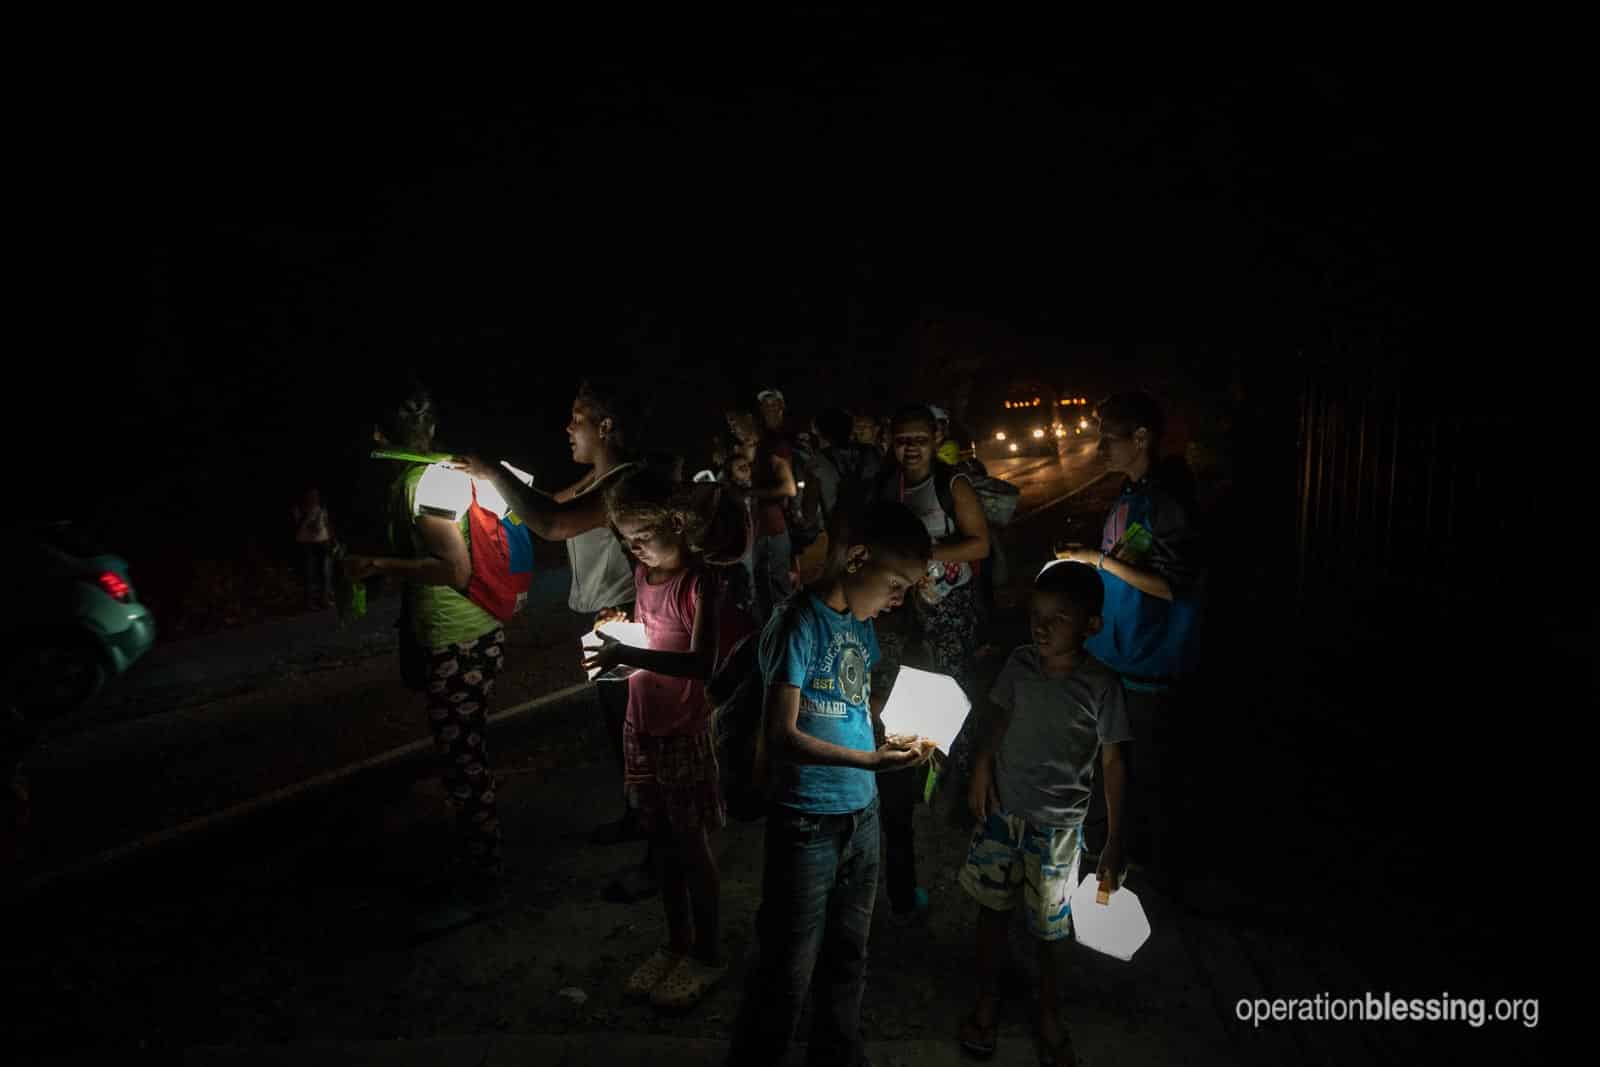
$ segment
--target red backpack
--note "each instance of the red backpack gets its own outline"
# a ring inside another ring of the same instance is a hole
[[[533,564],[532,536],[528,528],[511,510],[502,518],[479,504],[474,482],[472,504],[468,512],[472,571],[465,595],[481,608],[504,623],[525,608],[532,580]]]

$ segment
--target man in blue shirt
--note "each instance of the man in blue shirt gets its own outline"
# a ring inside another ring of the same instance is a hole
[[[843,508],[829,520],[829,542],[838,546],[823,577],[784,603],[762,631],[761,664],[767,689],[764,757],[770,765],[772,804],[766,822],[762,904],[757,920],[760,958],[749,979],[728,1062],[741,1067],[783,1061],[820,960],[808,1059],[811,1064],[852,1065],[865,1062],[859,1023],[869,933],[878,880],[879,829],[876,772],[921,765],[929,753],[927,748],[875,742],[878,707],[872,698],[870,676],[879,654],[872,619],[899,604],[925,575],[932,544],[921,522],[901,504],[875,503],[856,515]]]

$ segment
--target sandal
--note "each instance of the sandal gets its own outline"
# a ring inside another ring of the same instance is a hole
[[[678,966],[674,968],[654,990],[651,995],[652,1004],[658,1008],[673,1009],[688,1009],[698,1003],[728,973],[728,966],[709,964],[687,955]]]
[[[674,954],[669,948],[661,947],[639,966],[627,980],[624,986],[625,994],[632,997],[642,997],[651,995],[658,985],[674,971],[685,958]]]
[[[993,1057],[997,1048],[999,998],[995,998],[995,1021],[986,1027],[978,1023],[978,1011],[975,1007],[963,1021],[959,1033],[959,1040],[962,1050],[976,1059],[987,1060]]]

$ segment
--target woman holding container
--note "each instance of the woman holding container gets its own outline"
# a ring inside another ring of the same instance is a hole
[[[536,536],[566,544],[572,576],[568,608],[591,617],[595,626],[610,619],[632,618],[635,595],[631,563],[610,526],[605,503],[605,490],[622,474],[638,466],[637,424],[641,419],[630,393],[608,383],[586,381],[579,386],[566,430],[574,462],[591,468],[582,478],[552,495],[523,484],[501,465],[471,456],[461,457],[457,465],[475,477],[491,481]],[[623,725],[627,704],[627,683],[602,676],[596,683],[597,698],[614,758],[622,766]],[[655,890],[652,856],[647,855],[642,867],[612,882],[604,891],[608,899],[628,901],[651,895]],[[590,837],[594,844],[615,844],[642,839],[636,816],[624,799],[624,812],[616,821],[598,826]]]

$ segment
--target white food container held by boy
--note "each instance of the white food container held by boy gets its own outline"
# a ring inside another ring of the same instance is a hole
[[[969,713],[972,705],[957,682],[949,676],[902,666],[897,675],[893,690],[880,716],[888,733],[930,738],[947,756]]]
[[[1097,873],[1091,871],[1071,894],[1071,912],[1074,932],[1078,942],[1088,948],[1128,962],[1150,936],[1151,927],[1136,894],[1124,887],[1109,895],[1104,903],[1099,902],[1100,885]]]

